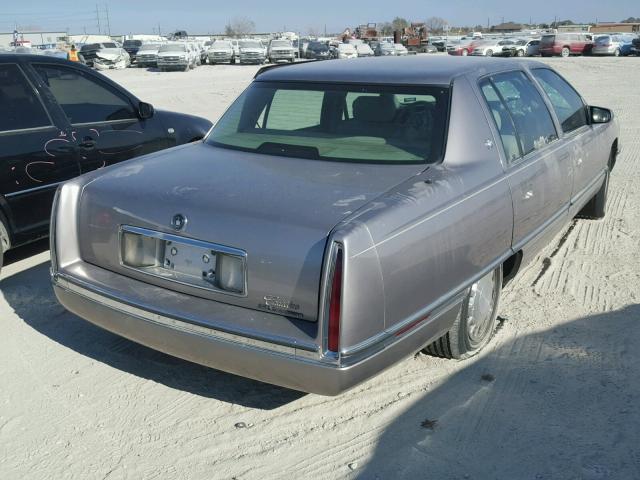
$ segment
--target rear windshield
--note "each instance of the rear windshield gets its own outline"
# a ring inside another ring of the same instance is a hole
[[[543,44],[553,44],[555,41],[555,35],[545,35],[541,37],[540,43]]]
[[[160,47],[159,52],[185,52],[186,48],[185,44],[167,44],[169,45],[164,45]]]
[[[329,49],[328,45],[321,43],[311,43],[308,45],[308,49],[310,49],[314,51],[326,51]]]
[[[114,43],[109,42],[107,43],[103,43],[103,47],[106,48],[118,48],[116,44]]]
[[[220,147],[264,154],[333,161],[379,163],[434,163],[440,160],[443,152],[444,136],[448,117],[449,89],[444,87],[412,86],[380,86],[256,81],[236,100],[207,137],[207,143]]]
[[[131,47],[140,46],[142,45],[142,41],[140,40],[125,40],[123,44],[124,47]]]
[[[595,41],[596,44],[600,45],[604,44],[608,44],[610,42],[611,38],[610,36],[599,36]]]

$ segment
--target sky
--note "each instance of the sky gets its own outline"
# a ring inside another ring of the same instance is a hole
[[[228,22],[234,18],[246,16],[255,23],[257,32],[293,31],[305,34],[310,31],[335,33],[362,23],[390,21],[397,15],[411,21],[422,21],[433,16],[444,18],[452,25],[498,24],[503,21],[550,23],[556,16],[559,20],[570,19],[577,23],[601,21],[619,21],[631,16],[640,18],[640,0],[565,0],[550,6],[538,1],[472,0],[430,2],[423,0],[407,0],[397,3],[387,0],[360,0],[333,2],[312,1],[238,0],[224,2],[208,0],[99,0],[95,3],[75,0],[32,0],[12,3],[8,0],[0,0],[0,32],[12,32],[16,23],[25,30],[36,29],[77,33],[98,33],[98,16],[102,33],[106,33],[107,7],[109,12],[109,25],[112,34],[157,33],[159,27],[162,34],[181,29],[191,34],[221,33]]]

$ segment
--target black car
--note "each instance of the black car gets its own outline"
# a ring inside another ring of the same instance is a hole
[[[309,59],[323,60],[333,58],[329,47],[326,43],[320,42],[310,42],[307,47],[306,54],[306,58]]]
[[[0,268],[3,254],[7,249],[48,236],[50,210],[57,185],[81,174],[151,152],[201,139],[212,125],[208,120],[190,115],[154,110],[150,104],[141,101],[109,79],[81,64],[44,56],[0,53]]]
[[[124,40],[123,45],[123,49],[128,53],[130,57],[131,63],[135,63],[137,53],[142,45],[142,40]]]
[[[640,36],[639,36],[632,40],[632,45],[630,50],[630,54],[635,54],[636,56],[640,56]]]

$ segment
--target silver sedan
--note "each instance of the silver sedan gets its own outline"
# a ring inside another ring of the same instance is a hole
[[[573,217],[602,218],[605,214],[609,174],[619,153],[618,127],[611,110],[588,105],[556,71],[539,62],[426,56],[359,59],[353,62],[318,62],[263,69],[203,141],[153,154],[77,178],[58,189],[52,220],[52,277],[57,298],[67,309],[104,328],[145,345],[211,367],[295,389],[335,396],[419,350],[449,358],[466,358],[478,352],[494,334],[501,290]]]

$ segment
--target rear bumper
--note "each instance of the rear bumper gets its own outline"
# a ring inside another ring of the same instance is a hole
[[[435,312],[424,322],[406,334],[390,337],[367,348],[359,355],[349,356],[344,364],[337,364],[323,359],[319,351],[311,351],[308,346],[303,349],[290,345],[278,344],[194,324],[184,319],[166,316],[118,300],[64,275],[54,274],[52,278],[55,293],[59,301],[66,309],[98,326],[143,345],[183,359],[241,376],[297,390],[324,395],[336,395],[351,388],[419,350],[448,330],[455,320],[460,303],[451,303]]]

